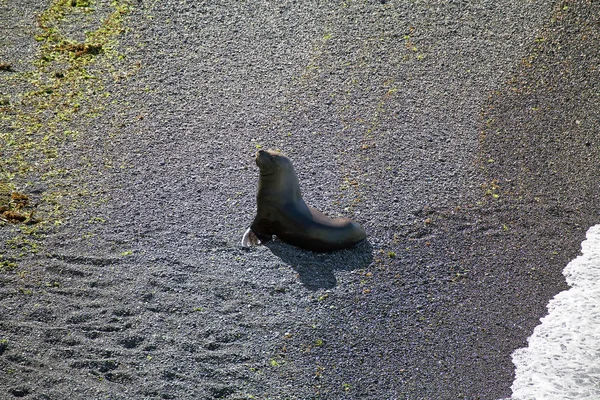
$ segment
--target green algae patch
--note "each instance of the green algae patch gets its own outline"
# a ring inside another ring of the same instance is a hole
[[[58,0],[51,3],[47,10],[36,17],[37,31],[30,39],[37,49],[36,55],[29,63],[26,70],[5,69],[0,75],[0,195],[0,229],[9,229],[3,236],[7,241],[0,246],[8,246],[8,251],[18,249],[21,256],[40,248],[45,232],[62,224],[64,211],[89,202],[94,192],[85,187],[86,166],[84,162],[73,162],[74,155],[69,152],[83,137],[98,134],[85,129],[95,119],[100,118],[110,95],[106,84],[123,77],[123,69],[129,69],[118,49],[118,39],[126,30],[126,18],[133,8],[129,1]],[[9,227],[20,224],[19,229]]]

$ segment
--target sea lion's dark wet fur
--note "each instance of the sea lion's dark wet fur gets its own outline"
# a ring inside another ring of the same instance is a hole
[[[256,163],[260,170],[260,175],[257,196],[257,214],[250,228],[262,242],[268,241],[275,235],[285,242],[304,249],[321,252],[325,252],[353,247],[366,238],[365,230],[358,223],[346,218],[339,218],[331,219],[319,211],[306,205],[302,198],[298,180],[290,159],[278,152],[272,150],[262,151],[256,153]]]

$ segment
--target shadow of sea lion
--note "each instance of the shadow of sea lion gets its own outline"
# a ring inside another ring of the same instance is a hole
[[[285,243],[278,240],[273,240],[265,244],[270,250],[284,262],[292,267],[299,275],[300,280],[304,286],[310,290],[327,289],[335,287],[337,283],[334,272],[337,270],[349,271],[357,269],[365,268],[371,264],[373,257],[372,253],[373,249],[372,245],[366,239],[351,249],[341,250],[325,253],[320,253],[304,250]]]

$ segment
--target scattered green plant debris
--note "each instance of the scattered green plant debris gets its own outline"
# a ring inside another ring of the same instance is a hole
[[[0,182],[0,225],[4,223],[17,224],[23,223],[31,225],[40,222],[40,220],[34,217],[35,210],[36,209],[30,206],[30,200],[28,196],[22,193],[11,190],[10,186]]]
[[[16,262],[12,261],[4,260],[0,260],[0,271],[11,271],[15,270],[18,266]]]
[[[91,0],[71,0],[71,6],[74,7],[90,7],[91,5]]]
[[[500,197],[499,193],[500,187],[498,183],[498,180],[494,179],[489,183],[485,183],[482,185],[482,189],[483,189],[486,196],[490,196],[494,198],[494,199],[498,199]]]
[[[96,192],[89,190],[85,201],[80,194],[91,184],[84,174],[92,164],[81,162],[80,168],[65,167],[69,154],[65,150],[69,144],[77,140],[87,132],[77,131],[77,126],[85,126],[86,122],[100,116],[109,95],[105,82],[129,77],[139,70],[139,66],[127,66],[124,55],[117,53],[118,37],[126,30],[125,17],[132,9],[132,0],[114,0],[101,6],[90,0],[53,0],[37,18],[37,31],[33,38],[38,42],[38,50],[28,69],[8,74],[0,74],[0,86],[11,88],[11,92],[0,96],[0,154],[0,227],[10,224],[35,225],[36,229],[25,231],[14,230],[14,236],[6,243],[21,256],[32,250],[37,251],[47,228],[60,227],[65,210],[73,211],[75,207],[91,203],[88,198]],[[85,39],[70,37],[82,15],[98,22],[96,30],[85,32]],[[26,194],[32,184],[43,188],[34,205]],[[12,65],[1,61],[0,71],[12,71]],[[15,187],[23,188],[23,193],[15,191]]]
[[[317,366],[315,372],[314,378],[318,380],[323,378],[323,375],[325,371],[325,367],[318,365]]]
[[[318,297],[318,301],[322,301],[328,298],[329,296],[329,294],[327,293],[324,294]]]
[[[453,274],[450,278],[451,282],[455,283],[468,277],[468,273],[471,271],[463,266],[454,266],[450,268],[452,269]]]
[[[270,358],[269,364],[273,367],[279,367],[281,366],[279,362],[276,360],[272,358],[271,360]]]

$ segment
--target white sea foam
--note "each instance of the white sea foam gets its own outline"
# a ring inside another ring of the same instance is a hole
[[[513,392],[512,400],[558,400],[583,399],[596,400],[600,399],[600,224],[588,229],[586,240],[582,244],[582,254],[567,265],[563,272],[571,288],[556,295],[548,304],[548,314],[535,329],[528,341],[528,347],[516,350],[512,356],[516,369],[516,377],[511,388]]]

